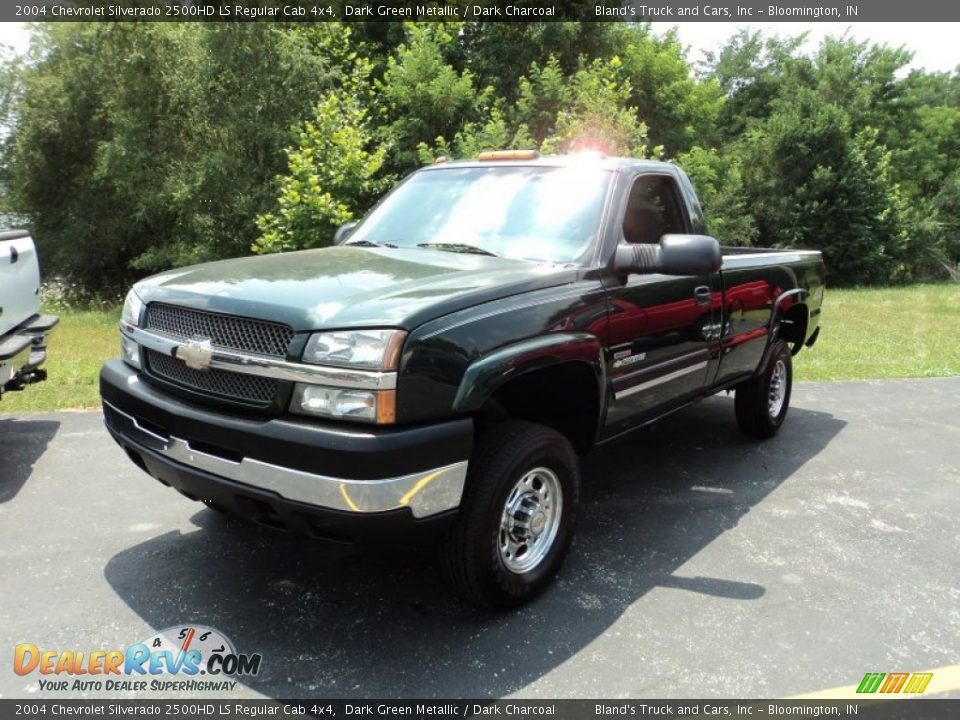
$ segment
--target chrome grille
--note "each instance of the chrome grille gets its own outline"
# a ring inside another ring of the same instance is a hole
[[[270,405],[280,389],[278,381],[268,378],[231,372],[217,369],[211,369],[199,371],[188,368],[184,363],[170,356],[147,348],[146,352],[148,369],[154,376],[204,394],[218,396],[263,406]]]
[[[282,324],[242,317],[214,313],[158,303],[150,303],[147,307],[145,329],[177,340],[209,339],[214,348],[284,359],[294,332],[291,328]],[[147,374],[198,393],[233,400],[262,407],[271,406],[280,391],[281,383],[274,379],[216,369],[194,370],[170,355],[146,349]]]
[[[265,321],[201,311],[158,303],[150,303],[147,308],[145,329],[182,340],[209,339],[215,347],[275,357],[284,358],[294,331],[286,325]]]

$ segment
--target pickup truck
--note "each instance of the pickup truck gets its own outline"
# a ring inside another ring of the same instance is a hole
[[[414,539],[435,544],[452,587],[477,604],[503,608],[524,604],[547,586],[568,550],[577,521],[580,478],[577,455],[719,391],[735,389],[735,416],[744,433],[759,439],[775,435],[785,420],[790,399],[793,355],[817,340],[826,273],[819,251],[721,248],[707,233],[698,199],[686,175],[674,164],[585,154],[543,158],[533,152],[498,151],[471,161],[440,162],[412,173],[355,225],[339,229],[334,247],[222,261],[167,272],[137,283],[127,296],[120,324],[122,357],[103,366],[100,382],[106,426],[134,463],[159,481],[215,509],[266,525],[339,541]]]
[[[59,319],[54,315],[39,315],[40,297],[40,279],[38,261],[33,241],[28,232],[21,230],[0,231],[0,396],[7,391],[22,390],[26,385],[46,380],[46,370],[40,367],[46,360],[47,339]]]

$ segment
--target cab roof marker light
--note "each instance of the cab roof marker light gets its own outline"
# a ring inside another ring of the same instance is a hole
[[[539,152],[535,150],[500,150],[498,151],[487,151],[479,153],[477,157],[478,161],[519,160],[526,160],[535,159],[540,157]]]

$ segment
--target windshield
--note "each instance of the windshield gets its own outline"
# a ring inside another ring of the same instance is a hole
[[[348,239],[347,243],[373,243],[403,247],[427,247],[458,252],[479,252],[519,259],[564,263],[576,261],[588,250],[598,229],[611,173],[600,169],[576,167],[551,167],[498,166],[439,169],[418,173],[401,185],[378,205]]]

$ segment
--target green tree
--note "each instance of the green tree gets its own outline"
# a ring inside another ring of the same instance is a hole
[[[607,61],[597,59],[579,69],[569,80],[570,90],[565,102],[558,108],[552,133],[542,140],[541,149],[548,153],[564,152],[597,148],[609,154],[647,157],[647,126],[640,118],[637,108],[629,104],[632,87],[619,57],[615,56]]]
[[[327,58],[312,51],[317,40],[303,31],[265,24],[67,23],[37,25],[31,55],[16,72],[14,124],[4,142],[5,180],[16,208],[28,216],[48,269],[97,291],[124,286],[139,275],[177,265],[245,253],[256,236],[255,215],[270,208],[275,198],[274,177],[282,170],[291,127],[305,116],[334,77]]]
[[[751,209],[752,205],[744,187],[739,152],[722,153],[715,149],[696,146],[677,159],[678,164],[688,175],[696,188],[707,224],[708,231],[724,245],[749,246],[756,244],[758,231]]]
[[[850,119],[840,107],[823,101],[816,92],[808,88],[779,103],[768,121],[753,125],[741,147],[744,186],[763,242],[780,247],[809,247],[823,250],[832,284],[872,283],[888,279],[895,266],[894,258],[900,251],[901,236],[897,202],[889,176],[889,152],[876,142],[877,132],[869,129],[851,137]]]
[[[750,122],[767,118],[772,113],[772,105],[781,95],[797,51],[804,41],[805,34],[794,38],[764,37],[761,32],[743,29],[731,37],[718,52],[707,52],[701,67],[701,77],[714,81],[725,99],[716,119],[717,127],[722,139],[728,141],[741,137]]]
[[[607,59],[618,52],[613,31],[614,24],[581,21],[564,22],[472,22],[464,24],[460,33],[462,50],[459,54],[463,67],[470,69],[480,87],[492,87],[497,95],[509,104],[517,100],[520,90],[519,80],[526,74],[531,66],[543,67],[552,59],[564,75],[573,74],[580,67],[582,58],[593,59]],[[575,0],[562,0],[556,7],[565,17],[586,16],[592,14],[592,7],[586,7]]]
[[[256,221],[261,234],[251,248],[259,254],[330,245],[337,228],[365,210],[390,182],[390,177],[377,177],[385,158],[385,148],[368,149],[371,143],[367,112],[350,92],[330,91],[316,106],[313,120],[307,121],[300,132],[298,147],[287,149],[288,173],[279,178],[280,189],[277,212],[260,215]]]
[[[639,119],[648,129],[650,145],[662,149],[666,156],[673,157],[697,144],[710,144],[717,140],[716,124],[722,105],[722,95],[719,85],[711,78],[696,79],[674,29],[660,36],[653,33],[650,24],[610,23],[612,54],[620,60],[624,80],[629,83],[630,92],[625,104],[636,109]]]
[[[936,262],[940,264],[954,281],[960,282],[960,168],[957,168],[945,179],[941,188],[932,201],[933,216],[936,220],[936,235],[930,251]]]
[[[17,90],[16,122],[5,144],[9,184],[17,207],[28,215],[47,267],[97,288],[125,276],[133,259],[174,232],[176,213],[164,199],[170,184],[170,161],[185,152],[191,127],[160,140],[174,130],[190,85],[181,66],[158,59],[167,54],[186,59],[186,66],[197,59],[197,32],[189,25],[153,26],[53,24],[36,26],[32,54],[21,70]],[[163,164],[155,162],[164,143]]]
[[[656,34],[648,23],[562,23],[72,24],[39,24],[30,56],[25,61],[7,60],[0,69],[0,113],[7,127],[0,157],[5,210],[27,215],[48,268],[95,290],[128,284],[135,276],[190,262],[327,244],[339,224],[364,212],[393,179],[442,154],[469,158],[486,149],[531,148],[553,153],[599,146],[610,153],[677,159],[697,184],[711,230],[726,243],[822,247],[834,282],[852,283],[919,278],[957,267],[960,146],[960,73],[903,72],[910,55],[901,49],[830,37],[812,54],[801,53],[803,38],[783,39],[744,31],[693,70],[675,33]]]
[[[397,48],[396,55],[389,58],[382,80],[376,81],[379,128],[377,139],[390,148],[386,163],[391,171],[400,174],[410,172],[420,160],[419,148],[422,143],[433,144],[438,137],[453,137],[466,123],[479,120],[490,110],[493,92],[490,88],[479,92],[475,87],[472,73],[468,70],[459,73],[447,60],[446,55],[457,40],[448,27],[440,23],[421,25],[406,23],[407,40]]]
[[[582,150],[600,150],[609,154],[647,157],[647,130],[636,109],[627,104],[632,90],[619,58],[615,56],[609,60],[586,62],[571,76],[563,76],[558,59],[550,57],[544,67],[532,66],[528,75],[519,79],[520,98],[511,108],[501,101],[494,105],[480,121],[466,121],[455,134],[452,143],[440,135],[431,146],[421,142],[419,149],[420,162],[428,162],[438,155],[451,155],[457,158],[474,157],[480,150],[522,148],[537,149],[546,154],[566,153]]]

